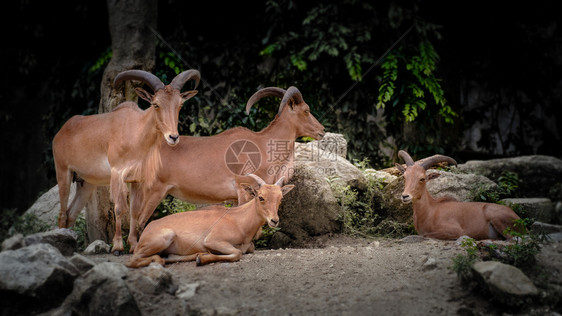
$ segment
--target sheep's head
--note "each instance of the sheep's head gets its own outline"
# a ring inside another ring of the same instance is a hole
[[[278,113],[281,119],[289,121],[291,125],[296,131],[296,137],[308,136],[318,140],[323,138],[325,131],[324,126],[320,123],[318,121],[311,112],[308,104],[304,101],[301,92],[295,87],[291,86],[286,90],[275,87],[270,87],[261,89],[254,94],[248,101],[246,107],[246,112],[249,113],[250,108],[260,99],[267,96],[276,96],[282,98],[279,108]]]
[[[455,160],[449,157],[441,155],[436,155],[414,162],[410,155],[401,149],[398,154],[406,163],[406,168],[399,164],[396,164],[397,169],[404,175],[405,182],[403,191],[401,197],[402,202],[406,204],[420,199],[422,195],[426,190],[426,182],[439,177],[439,173],[432,173],[427,175],[426,170],[440,162],[445,162],[456,165],[457,164]]]
[[[179,113],[183,103],[197,94],[198,90],[191,90],[184,92],[180,92],[185,83],[190,80],[195,80],[195,89],[200,81],[200,73],[196,70],[188,70],[181,73],[176,76],[169,85],[164,85],[159,78],[148,72],[140,70],[129,70],[121,73],[116,76],[114,83],[115,87],[125,80],[136,80],[141,81],[148,85],[154,91],[153,95],[141,87],[134,89],[138,96],[151,104],[151,111],[154,111],[157,130],[162,134],[168,145],[175,146],[179,141],[178,125]]]
[[[277,227],[279,224],[278,210],[282,197],[293,189],[295,185],[288,185],[282,186],[284,178],[283,176],[273,185],[266,184],[260,177],[250,173],[249,176],[255,179],[259,186],[257,190],[254,189],[252,185],[242,183],[241,185],[257,202],[258,213],[260,214],[268,225],[273,228]]]

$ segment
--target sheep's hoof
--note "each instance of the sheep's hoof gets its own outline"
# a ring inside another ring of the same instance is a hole
[[[200,266],[202,265],[201,260],[199,254],[196,258],[196,266]]]
[[[114,252],[113,250],[113,255],[116,256],[120,256],[124,253],[123,252],[119,250],[115,250]]]

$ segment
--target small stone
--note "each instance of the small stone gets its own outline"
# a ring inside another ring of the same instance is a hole
[[[110,247],[108,244],[101,240],[96,240],[90,244],[83,252],[84,255],[105,254],[106,254],[110,252]]]

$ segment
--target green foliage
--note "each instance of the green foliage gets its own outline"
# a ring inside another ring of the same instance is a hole
[[[86,248],[89,244],[89,242],[87,232],[87,226],[85,216],[81,214],[77,219],[74,226],[70,229],[77,233],[77,252],[81,252],[86,249]]]
[[[462,241],[461,246],[465,249],[466,253],[465,255],[461,254],[458,255],[453,258],[453,264],[452,269],[457,275],[463,284],[469,283],[472,279],[473,275],[472,269],[472,265],[479,259],[478,254],[478,248],[476,243],[474,239],[470,238],[467,238]]]
[[[379,204],[381,184],[376,180],[369,178],[366,188],[363,192],[359,192],[347,185],[342,181],[336,178],[328,178],[332,191],[340,204],[342,211],[340,219],[342,223],[343,233],[353,236],[370,237],[380,236],[386,233],[375,227],[382,221],[376,209]]]
[[[112,52],[111,48],[107,48],[105,52],[103,52],[100,56],[88,70],[88,73],[91,74],[98,72],[105,68],[105,67],[109,62],[110,61],[112,56]]]
[[[436,68],[439,58],[432,44],[428,41],[423,41],[418,45],[417,49],[413,50],[402,47],[390,53],[386,58],[381,67],[383,70],[383,79],[379,88],[379,92],[377,108],[386,108],[388,103],[393,107],[400,110],[406,122],[411,122],[415,121],[419,114],[429,109],[428,106],[432,105],[438,109],[437,114],[444,119],[445,123],[452,124],[454,120],[454,117],[458,116],[447,103],[442,89],[438,79],[435,75]]]
[[[37,217],[35,214],[29,213],[19,216],[16,209],[3,209],[0,220],[0,241],[19,233],[25,236],[28,235],[46,231],[48,231],[50,226],[46,223]]]
[[[516,243],[507,245],[503,250],[505,254],[501,261],[505,263],[510,264],[523,269],[527,269],[533,266],[536,261],[536,256],[540,251],[544,242],[547,238],[544,233],[528,232],[527,229],[531,221],[528,219],[517,219],[512,227],[508,227],[504,232],[504,234],[512,235]]]
[[[197,209],[196,205],[186,202],[177,199],[172,196],[168,195],[167,197],[163,199],[157,207],[155,211],[155,218],[160,218],[172,214],[190,211]]]
[[[515,192],[516,192],[519,186],[519,177],[516,173],[508,171],[504,171],[498,179],[497,187],[493,190],[489,190],[482,188],[476,188],[474,195],[474,200],[482,202],[497,203],[502,199],[511,196]]]
[[[281,229],[277,227],[275,228],[268,227],[270,226],[266,224],[262,227],[262,232],[260,238],[254,241],[256,249],[257,248],[268,248],[270,244],[272,238],[275,233]]]

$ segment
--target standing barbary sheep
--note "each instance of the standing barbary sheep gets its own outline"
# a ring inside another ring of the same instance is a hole
[[[135,252],[127,266],[135,268],[149,265],[153,261],[161,264],[196,260],[197,266],[220,261],[239,261],[243,253],[253,252],[254,248],[252,239],[263,225],[267,222],[270,227],[277,227],[279,223],[278,210],[283,195],[293,189],[294,185],[286,185],[282,187],[283,177],[273,185],[269,185],[256,175],[248,175],[255,179],[259,186],[256,192],[250,184],[240,184],[253,198],[245,204],[230,208],[218,205],[212,206],[199,210],[173,214],[149,223],[141,236]],[[164,260],[158,254],[173,255]]]
[[[137,241],[137,229],[141,231],[159,203],[167,194],[192,203],[220,203],[230,200],[237,200],[239,205],[245,203],[249,198],[239,184],[253,181],[245,174],[253,173],[269,184],[277,182],[283,175],[285,182],[290,180],[293,169],[293,151],[296,138],[306,136],[320,139],[325,135],[324,127],[313,115],[308,104],[304,101],[301,92],[295,87],[290,87],[286,90],[276,87],[268,87],[259,90],[247,101],[246,112],[259,100],[268,96],[275,96],[282,99],[275,119],[262,131],[256,132],[240,127],[231,128],[219,134],[206,137],[180,136],[181,143],[173,148],[163,148],[161,152],[163,165],[154,183],[148,188],[144,183],[133,184],[131,188],[131,207],[129,243],[134,254]],[[235,159],[244,156],[242,148],[247,152],[250,147],[252,152],[247,155],[253,157],[256,164],[247,164],[252,168],[243,172],[234,172],[228,163],[228,157]]]
[[[168,146],[176,146],[180,140],[177,128],[179,112],[184,102],[197,94],[196,90],[181,92],[183,85],[190,80],[195,80],[197,85],[201,76],[197,70],[188,70],[177,75],[167,87],[153,74],[139,70],[128,70],[117,75],[114,82],[114,87],[127,80],[139,80],[150,86],[154,92],[154,96],[141,88],[136,88],[136,93],[143,99],[151,103],[150,107],[143,112],[136,103],[128,101],[122,103],[111,112],[87,116],[75,116],[66,122],[54,137],[52,146],[61,206],[58,224],[60,228],[72,227],[79,213],[90,198],[96,187],[110,185],[110,196],[115,204],[115,217],[116,225],[112,251],[118,255],[124,250],[121,233],[121,211],[127,207],[127,197],[128,191],[126,183],[141,182],[148,186],[155,180],[157,170],[161,167],[160,154],[162,136]],[[77,181],[75,198],[67,208],[71,182]]]
[[[414,213],[413,217],[415,230],[422,236],[440,239],[456,239],[464,235],[478,240],[487,239],[511,238],[511,236],[503,232],[509,227],[513,228],[514,222],[520,218],[509,208],[500,204],[477,202],[461,202],[449,197],[434,199],[427,190],[426,185],[427,181],[437,178],[440,174],[434,173],[427,175],[426,170],[437,163],[444,162],[456,165],[456,161],[448,156],[437,155],[415,162],[406,151],[401,150],[398,155],[403,158],[406,163],[407,167],[397,164],[395,165],[405,177],[405,187],[401,197],[403,203],[413,203]]]

